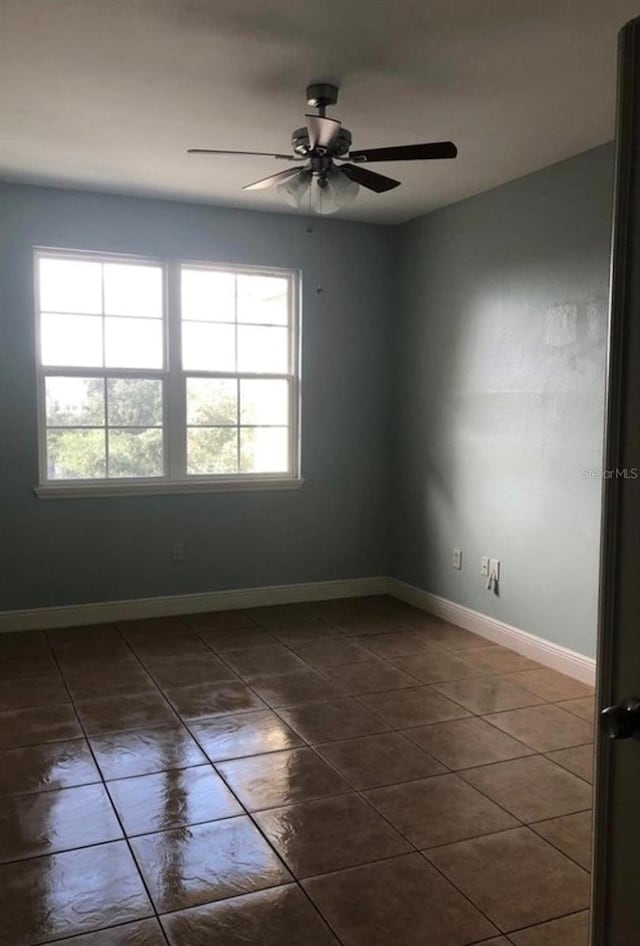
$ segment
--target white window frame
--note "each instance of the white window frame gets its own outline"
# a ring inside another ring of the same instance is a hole
[[[220,491],[297,489],[303,485],[300,466],[300,309],[301,275],[297,270],[230,263],[174,259],[41,247],[35,247],[33,256],[39,471],[39,484],[34,490],[39,499],[210,492]],[[163,343],[164,367],[159,369],[53,367],[42,365],[40,354],[39,262],[42,257],[93,261],[157,265],[163,270]],[[50,480],[47,475],[45,379],[52,376],[102,378],[123,378],[158,379],[163,381],[163,446],[165,475],[158,477],[73,480]],[[289,370],[283,373],[259,372],[226,372],[183,369],[181,356],[182,328],[181,297],[181,271],[183,267],[191,269],[284,277],[289,282],[288,353]],[[289,385],[289,473],[187,474],[186,469],[186,386],[187,378],[213,378],[286,380]]]

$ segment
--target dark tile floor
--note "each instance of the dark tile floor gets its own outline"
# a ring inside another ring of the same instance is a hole
[[[590,855],[593,698],[591,688],[390,598],[333,601],[1,636],[0,640],[0,946],[30,946],[55,942],[78,946],[405,946],[586,946]]]

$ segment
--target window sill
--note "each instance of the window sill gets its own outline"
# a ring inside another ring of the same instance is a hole
[[[68,499],[110,497],[114,498],[140,496],[211,493],[220,492],[300,490],[304,484],[304,478],[268,478],[203,480],[191,482],[174,482],[100,483],[71,483],[49,484],[35,487],[34,492],[39,499]]]

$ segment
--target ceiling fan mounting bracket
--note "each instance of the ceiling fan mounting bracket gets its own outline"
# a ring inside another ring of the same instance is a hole
[[[307,105],[321,109],[337,104],[338,99],[338,94],[339,90],[337,86],[327,83],[315,83],[308,86],[306,91],[307,97]]]

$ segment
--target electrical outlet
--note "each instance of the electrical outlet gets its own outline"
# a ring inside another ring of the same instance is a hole
[[[175,542],[172,547],[172,559],[174,562],[183,561],[184,559],[184,546],[182,542]]]
[[[462,567],[462,552],[460,549],[454,548],[452,554],[452,567],[461,571]]]
[[[489,557],[483,556],[481,559],[481,570],[480,572],[481,576],[488,577],[489,573]]]

